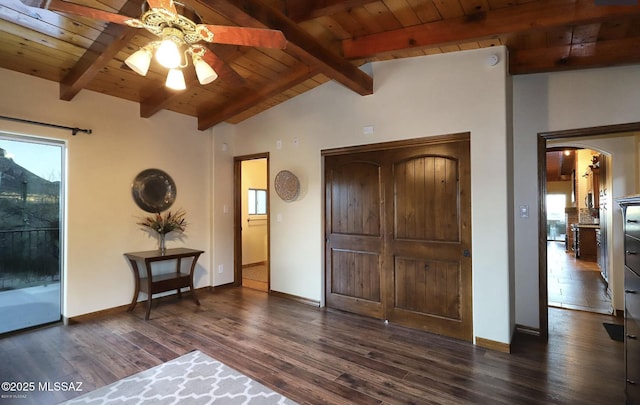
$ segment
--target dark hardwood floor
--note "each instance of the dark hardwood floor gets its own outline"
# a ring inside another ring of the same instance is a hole
[[[610,339],[601,323],[612,321],[607,315],[549,308],[550,338],[548,345],[527,334],[519,336],[514,341],[512,354],[490,351],[468,343],[336,311],[326,310],[245,288],[220,288],[211,293],[199,292],[201,306],[197,307],[189,298],[166,297],[154,305],[149,322],[144,320],[144,305],[139,305],[132,314],[125,312],[68,326],[55,326],[0,338],[0,381],[24,382],[82,382],[84,393],[197,349],[219,360],[300,403],[317,404],[623,404],[624,400],[623,344]],[[52,404],[82,394],[74,392],[43,392],[37,390],[13,401],[2,391],[1,403],[32,404]]]

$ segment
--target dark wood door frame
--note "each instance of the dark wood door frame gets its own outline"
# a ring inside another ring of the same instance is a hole
[[[539,224],[539,235],[538,239],[539,247],[539,330],[540,336],[544,341],[548,340],[548,295],[547,276],[546,216],[545,197],[547,192],[546,181],[546,162],[547,140],[570,140],[571,138],[599,136],[612,134],[630,132],[636,132],[640,131],[640,122],[632,123],[611,125],[555,131],[544,132],[538,133],[538,162]]]
[[[236,288],[242,286],[242,194],[242,162],[245,161],[259,159],[267,159],[267,194],[269,194],[270,165],[269,156],[269,152],[254,154],[234,157],[234,189],[233,193],[234,223],[234,279],[233,284]],[[269,221],[267,221],[267,263],[270,263],[270,228]],[[268,196],[267,201],[267,218],[270,214],[270,199]]]

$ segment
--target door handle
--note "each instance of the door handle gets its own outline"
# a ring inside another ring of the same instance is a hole
[[[627,336],[626,334],[627,338],[632,339],[637,339],[637,335],[627,334]]]
[[[635,251],[626,251],[626,254],[629,255],[635,255],[638,253]]]

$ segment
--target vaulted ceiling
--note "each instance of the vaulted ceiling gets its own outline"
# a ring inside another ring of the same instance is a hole
[[[281,30],[288,42],[284,50],[211,43],[206,45],[214,57],[209,60],[220,77],[212,83],[200,86],[192,69],[184,68],[188,89],[174,92],[164,86],[166,69],[153,61],[147,76],[140,76],[125,65],[124,59],[155,38],[149,31],[46,9],[44,0],[0,0],[0,67],[60,83],[60,99],[71,101],[82,90],[91,90],[139,103],[141,117],[149,117],[164,109],[196,117],[199,129],[204,130],[222,122],[237,123],[332,79],[362,96],[373,93],[373,79],[358,67],[369,62],[505,45],[509,50],[509,71],[513,75],[640,63],[640,6],[601,6],[594,3],[613,3],[617,0],[357,0],[182,0],[186,5],[195,10],[206,24],[213,24]],[[136,18],[140,16],[143,0],[72,0],[76,4]]]

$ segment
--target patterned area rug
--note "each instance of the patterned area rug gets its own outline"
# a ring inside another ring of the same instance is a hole
[[[216,360],[198,351],[194,351],[178,358],[116,382],[66,402],[63,404],[201,404],[292,404],[296,403]]]

